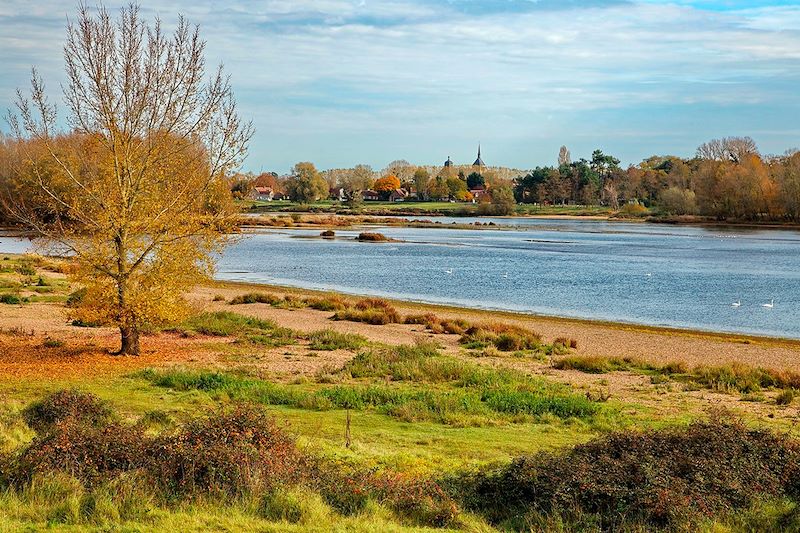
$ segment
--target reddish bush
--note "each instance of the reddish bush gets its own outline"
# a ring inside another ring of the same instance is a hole
[[[433,480],[391,472],[378,473],[368,470],[326,462],[319,462],[313,467],[312,485],[332,507],[345,514],[351,514],[362,509],[369,499],[375,500],[389,507],[399,514],[419,524],[440,527],[449,525],[456,517],[458,510],[454,500]]]
[[[232,495],[268,490],[282,483],[294,483],[300,479],[304,459],[291,438],[275,424],[272,418],[255,408],[241,405],[226,411],[221,411],[207,418],[201,418],[188,423],[178,434],[157,438],[151,447],[148,469],[163,489],[172,494],[209,493],[221,493]]]
[[[43,433],[52,429],[57,425],[68,420],[72,422],[97,426],[107,423],[112,419],[112,411],[106,404],[95,395],[74,390],[62,390],[46,396],[43,400],[30,404],[22,413],[23,419],[36,433]]]
[[[88,485],[114,477],[122,473],[142,466],[148,440],[139,428],[117,424],[108,424],[98,427],[81,423],[73,419],[68,419],[54,426],[44,435],[36,437],[19,455],[12,459],[9,469],[11,480],[18,483],[26,482],[36,474],[42,473],[63,472],[69,473]]]
[[[546,453],[518,458],[504,468],[476,476],[468,504],[484,513],[494,522],[523,519],[527,513],[573,513],[577,516],[596,515],[604,530],[618,530],[624,522],[647,523],[658,526],[669,526],[704,516],[745,509],[762,497],[796,496],[799,488],[798,465],[800,449],[795,441],[766,430],[749,429],[739,421],[713,420],[681,428],[642,432],[631,431],[616,433],[576,447],[563,454]]]

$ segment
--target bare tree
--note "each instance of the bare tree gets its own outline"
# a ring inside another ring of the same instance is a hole
[[[558,166],[560,167],[565,165],[569,165],[571,162],[571,157],[570,152],[567,147],[562,145],[559,151],[558,162]]]
[[[79,265],[78,280],[87,286],[86,311],[99,321],[119,327],[121,338],[120,354],[138,354],[140,327],[177,317],[184,291],[212,269],[211,255],[224,244],[226,231],[231,227],[233,210],[224,178],[244,160],[253,125],[240,121],[228,78],[219,67],[207,78],[203,43],[198,30],[181,17],[172,36],[165,34],[158,19],[151,27],[140,18],[138,5],[124,7],[116,20],[101,6],[94,16],[87,6],[81,6],[76,20],[68,22],[64,52],[67,80],[62,89],[71,135],[59,135],[56,130],[56,107],[48,102],[42,78],[33,69],[30,100],[18,92],[17,112],[7,117],[23,154],[13,174],[17,185],[5,188],[2,198],[8,210],[47,243],[54,244],[71,254]],[[20,191],[37,191],[33,196]]]
[[[727,137],[719,139],[713,139],[700,145],[697,149],[697,157],[702,159],[724,161],[730,161],[736,163],[740,162],[748,155],[758,155],[759,153],[755,141],[748,136],[743,137]]]

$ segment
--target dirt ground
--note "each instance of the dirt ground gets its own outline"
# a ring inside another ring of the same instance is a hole
[[[109,328],[81,328],[70,325],[67,309],[61,304],[37,303],[20,306],[0,305],[0,377],[50,380],[127,374],[137,369],[148,367],[186,366],[198,368],[242,369],[271,379],[291,381],[339,368],[355,354],[343,350],[314,352],[304,343],[274,348],[256,348],[227,339],[200,336],[187,338],[177,333],[162,333],[142,337],[143,353],[138,357],[113,357],[109,355],[118,345],[118,332]],[[515,358],[471,357],[458,343],[458,335],[433,335],[420,325],[393,324],[381,326],[330,320],[332,313],[308,309],[281,309],[262,304],[230,305],[223,301],[213,301],[216,295],[226,299],[255,290],[253,286],[220,284],[199,288],[189,296],[197,310],[227,310],[272,320],[281,326],[304,332],[326,329],[359,334],[373,341],[388,344],[409,344],[421,339],[435,339],[445,352],[486,365],[511,367],[571,385],[591,395],[606,395],[664,416],[675,416],[719,406],[759,417],[783,420],[793,426],[799,421],[797,408],[776,406],[771,400],[744,403],[739,396],[708,391],[689,391],[675,383],[653,385],[647,376],[626,372],[616,372],[599,375],[553,369],[547,362]],[[751,365],[800,370],[800,343],[775,339],[760,339],[673,331],[498,313],[396,302],[401,314],[433,312],[442,317],[459,317],[474,321],[499,321],[517,324],[541,333],[548,340],[561,336],[577,339],[579,354],[609,356],[631,356],[661,363],[680,360],[690,364],[720,364],[736,361]],[[259,287],[258,290],[276,293],[312,294],[306,291]]]

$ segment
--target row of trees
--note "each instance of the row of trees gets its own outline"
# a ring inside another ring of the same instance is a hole
[[[676,215],[700,215],[726,219],[755,220],[800,220],[800,153],[792,150],[781,156],[763,157],[750,137],[730,137],[711,141],[700,146],[694,157],[687,159],[671,156],[653,156],[625,169],[620,167],[618,159],[597,149],[589,160],[583,159],[573,162],[561,157],[558,167],[537,167],[515,180],[515,196],[518,202],[531,203],[606,205],[615,209],[626,203],[639,203],[649,207],[657,207],[664,213]]]

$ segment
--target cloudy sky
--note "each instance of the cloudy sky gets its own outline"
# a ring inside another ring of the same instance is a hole
[[[287,171],[296,161],[311,160],[323,169],[365,163],[380,168],[400,157],[417,164],[442,163],[448,155],[458,162],[471,162],[479,141],[487,164],[528,168],[555,162],[559,146],[566,144],[576,159],[599,147],[630,164],[652,154],[691,155],[698,144],[717,136],[751,135],[765,154],[800,146],[800,2],[773,0],[389,0],[316,0],[231,1],[175,0],[140,4],[146,17],[158,16],[169,26],[180,12],[202,27],[209,63],[223,62],[232,77],[242,116],[253,120],[257,131],[244,169]],[[0,1],[0,110],[12,106],[15,88],[26,86],[31,66],[36,64],[56,98],[63,78],[62,51],[66,19],[75,9],[68,1]]]

